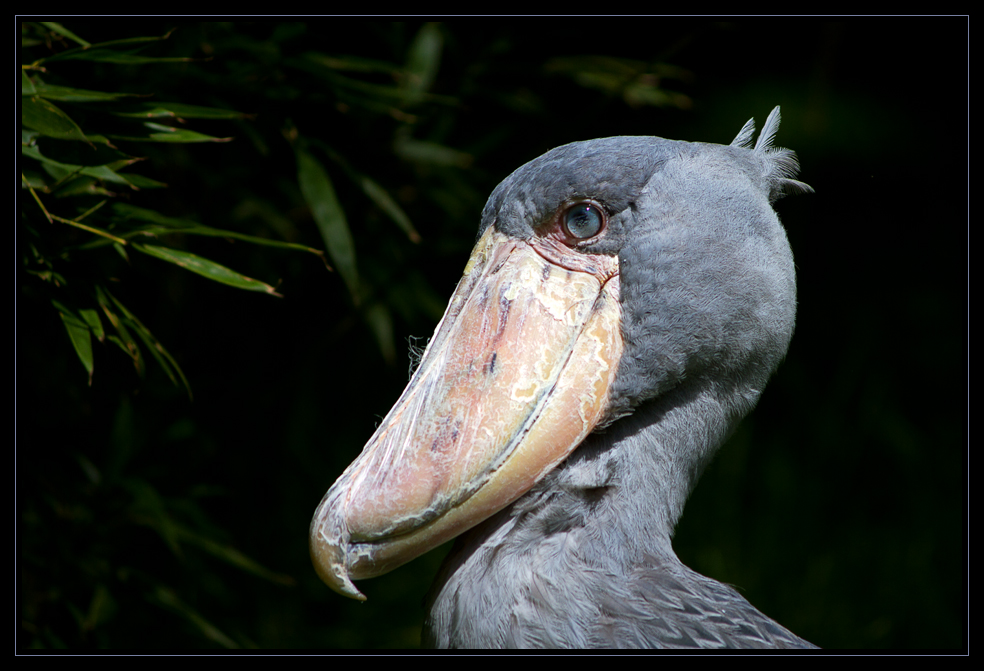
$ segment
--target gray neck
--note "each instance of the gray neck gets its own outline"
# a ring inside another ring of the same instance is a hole
[[[691,390],[684,386],[648,402],[601,433],[592,434],[567,461],[521,499],[460,538],[446,561],[430,595],[430,614],[425,629],[425,644],[441,647],[483,645],[498,640],[503,647],[566,645],[597,636],[598,595],[632,589],[639,566],[653,567],[683,583],[705,579],[680,564],[671,548],[671,536],[690,492],[713,453],[758,397],[752,391],[747,401],[736,402],[732,393],[723,403],[713,389]],[[550,640],[551,625],[559,629],[558,640]]]

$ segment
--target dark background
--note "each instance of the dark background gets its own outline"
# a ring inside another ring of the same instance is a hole
[[[170,188],[127,195],[131,203],[213,226],[325,248],[299,190],[290,135],[298,132],[328,169],[352,230],[364,293],[356,306],[342,281],[315,257],[205,237],[168,242],[275,285],[283,299],[235,290],[144,256],[124,266],[109,248],[72,263],[118,278],[115,291],[177,359],[191,382],[193,403],[151,363],[143,381],[116,348],[96,344],[96,371],[91,388],[57,315],[21,275],[17,295],[17,474],[20,647],[178,650],[203,647],[320,648],[401,648],[418,646],[423,600],[444,550],[360,586],[369,602],[346,601],[318,581],[307,556],[309,519],[324,492],[359,451],[407,381],[406,337],[428,338],[465,264],[486,195],[512,170],[558,144],[625,133],[728,144],[750,116],[761,125],[775,104],[783,107],[776,144],[794,149],[815,195],[790,197],[776,204],[796,257],[800,308],[792,347],[758,406],[709,467],[688,506],[674,542],[682,561],[700,572],[734,585],[764,613],[823,648],[956,649],[966,646],[967,583],[968,25],[966,18],[852,19],[510,19],[455,20],[440,25],[440,66],[424,100],[374,105],[319,70],[301,67],[305,53],[354,56],[401,65],[423,25],[324,19],[303,23],[85,20],[63,24],[90,42],[178,31],[148,53],[211,59],[154,67],[53,63],[46,78],[96,90],[124,90],[255,114],[244,122],[197,122],[196,129],[236,139],[224,144],[132,147],[147,160],[138,169]],[[358,189],[327,148],[392,193],[421,235],[415,244]],[[366,323],[372,306],[390,316],[397,354],[389,360]],[[428,161],[401,148],[407,137],[459,152]],[[387,73],[342,73],[353,80],[392,87]],[[243,570],[233,549],[268,570]],[[616,87],[610,73],[626,66],[631,74]]]

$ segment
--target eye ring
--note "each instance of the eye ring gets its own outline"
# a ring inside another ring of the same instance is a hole
[[[592,201],[587,200],[577,202],[567,207],[561,216],[560,222],[565,234],[574,241],[582,241],[596,236],[607,227],[607,215],[605,211],[599,204]]]

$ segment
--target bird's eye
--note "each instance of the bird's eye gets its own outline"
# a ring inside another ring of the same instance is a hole
[[[606,219],[605,214],[598,205],[588,202],[582,202],[573,205],[565,211],[562,217],[563,225],[566,233],[573,238],[583,240],[597,235],[604,227]]]

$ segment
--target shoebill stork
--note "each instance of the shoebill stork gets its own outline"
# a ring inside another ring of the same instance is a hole
[[[785,193],[812,191],[798,180],[795,153],[771,145],[781,117],[776,107],[753,146],[754,120],[749,121],[729,146],[645,137],[613,137],[563,145],[520,167],[495,189],[483,210],[476,247],[411,382],[359,455],[326,493],[310,526],[311,555],[318,574],[334,591],[364,600],[352,581],[385,573],[454,537],[459,537],[431,592],[422,642],[435,647],[667,647],[814,647],[763,615],[733,589],[684,567],[672,550],[671,537],[687,498],[710,457],[756,403],[769,377],[783,358],[793,331],[796,302],[793,256],[771,203]]]

